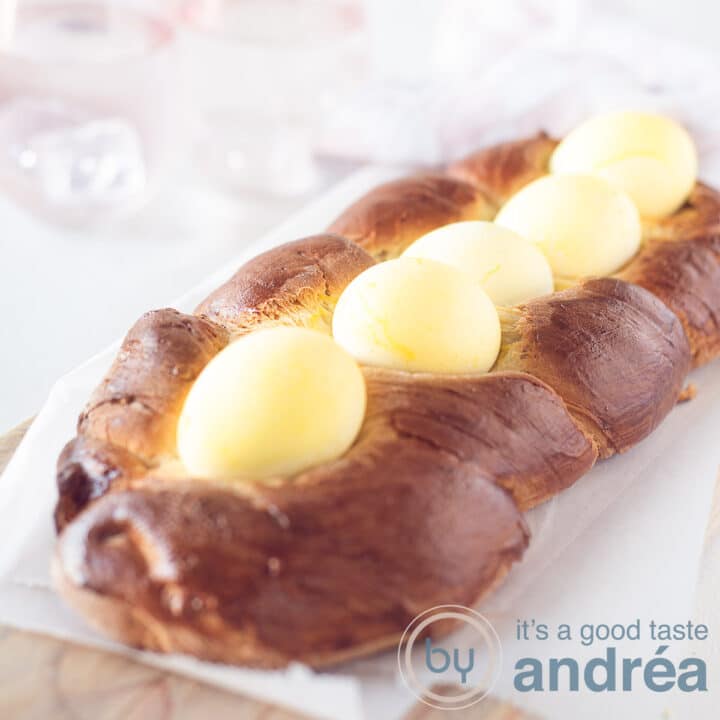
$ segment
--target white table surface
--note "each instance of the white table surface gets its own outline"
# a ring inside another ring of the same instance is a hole
[[[348,166],[323,166],[321,184],[307,196],[286,198],[255,195],[249,192],[222,193],[193,178],[161,189],[145,208],[134,216],[82,231],[64,229],[41,222],[0,195],[0,311],[3,321],[0,327],[0,434],[35,413],[42,404],[54,380],[126,333],[130,325],[146,310],[167,305],[254,240],[287,217],[348,172]]]

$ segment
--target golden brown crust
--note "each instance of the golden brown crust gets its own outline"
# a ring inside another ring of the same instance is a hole
[[[129,331],[111,368],[78,420],[78,436],[67,445],[58,461],[57,474],[60,497],[55,516],[59,530],[88,502],[133,478],[173,462],[176,457],[176,423],[187,393],[204,366],[235,336],[264,324],[284,323],[326,326],[340,292],[354,276],[374,263],[371,257],[355,244],[338,236],[318,235],[277,247],[250,260],[228,281],[199,305],[194,316],[167,309],[145,313]]]
[[[218,483],[147,478],[100,498],[64,530],[58,546],[58,570],[65,583],[110,601],[94,619],[124,641],[166,651],[191,652],[207,659],[265,665],[300,659],[320,665],[339,655],[396,640],[412,617],[426,607],[451,601],[471,604],[484,594],[522,553],[528,538],[515,501],[499,486],[531,469],[545,496],[567,485],[593,465],[594,452],[555,394],[539,380],[515,374],[468,377],[415,376],[389,371],[367,370],[368,412],[359,440],[345,456],[276,485],[234,489]]]
[[[421,376],[367,368],[368,410],[359,440],[344,457],[272,486],[233,488],[220,483],[154,477],[152,471],[116,486],[67,526],[59,539],[56,573],[64,596],[97,624],[122,642],[158,650],[190,652],[206,659],[271,667],[296,659],[320,665],[396,641],[408,621],[423,608],[449,601],[471,604],[493,587],[522,553],[528,538],[519,512],[567,487],[591,467],[597,455],[554,391],[535,378],[515,373],[474,376]]]
[[[373,259],[356,244],[336,235],[325,234],[294,241],[260,254],[241,267],[233,277],[217,289],[196,308],[195,312],[226,327],[233,333],[247,332],[263,324],[293,324],[328,329],[333,307],[340,293],[353,278],[374,263]]]
[[[448,168],[452,177],[429,175],[388,183],[360,200],[332,225],[349,238],[321,235],[279,247],[252,260],[188,316],[167,310],[148,314],[131,330],[116,361],[80,419],[77,435],[58,460],[58,544],[54,570],[62,594],[96,625],[122,642],[151,649],[186,652],[210,660],[275,668],[297,658],[317,667],[394,644],[406,623],[418,612],[440,602],[471,604],[497,584],[528,543],[521,513],[572,484],[600,457],[625,450],[650,433],[678,399],[692,357],[696,365],[720,353],[719,200],[716,192],[699,184],[685,208],[662,222],[646,225],[644,250],[616,278],[597,279],[504,312],[504,346],[495,369],[485,377],[416,375],[366,368],[369,408],[358,442],[341,459],[266,485],[244,486],[186,478],[176,458],[174,428],[187,390],[204,365],[234,337],[265,324],[299,324],[327,330],[335,301],[349,281],[379,258],[395,257],[420,235],[450,221],[490,218],[509,195],[544,172],[555,141],[544,135],[482,151]]]
[[[547,173],[550,157],[558,142],[542,132],[533,137],[504,143],[482,149],[448,166],[447,170],[448,174],[477,186],[487,194],[498,208],[525,185]]]
[[[387,260],[398,256],[415,240],[434,229],[449,223],[468,220],[491,220],[505,201],[524,185],[546,173],[550,156],[557,142],[543,133],[533,138],[503,144],[484,149],[450,165],[445,174],[416,175],[380,185],[366,194],[341,214],[329,228],[329,232],[337,233],[357,243],[378,260]]]
[[[78,422],[78,434],[113,444],[149,462],[174,454],[176,421],[191,385],[209,360],[227,344],[229,336],[223,328],[202,318],[183,314],[171,308],[145,313],[129,332],[109,372],[90,399]]]
[[[151,466],[124,448],[113,445],[108,442],[83,435],[79,435],[65,445],[57,463],[57,473],[58,499],[54,514],[56,529],[59,531],[90,503],[110,490],[128,486],[130,479],[145,476]]]
[[[464,462],[474,462],[482,476],[507,490],[521,511],[539,504],[571,485],[594,465],[597,454],[591,442],[576,425],[560,397],[539,379],[523,373],[503,372],[479,376],[443,376],[410,374],[365,368],[368,384],[378,397],[377,406],[394,408],[389,422],[397,433],[415,436],[445,452],[451,450]],[[437,402],[431,408],[423,398],[429,386],[438,389]],[[423,413],[416,412],[418,406],[427,408]]]
[[[720,355],[720,332],[717,327],[720,316],[720,294],[718,280],[720,255],[720,192],[702,183],[697,183],[685,205],[667,219],[643,221],[644,244],[640,252],[617,276],[647,289],[657,296],[677,314],[688,337],[695,367]],[[467,214],[460,218],[439,216],[434,208],[425,213],[423,202],[409,193],[406,199],[404,188],[414,188],[415,178],[409,178],[376,188],[351,206],[333,225],[340,232],[344,227],[350,232],[348,236],[382,259],[398,256],[416,238],[444,224],[458,220],[491,220],[501,205],[524,186],[548,172],[550,156],[559,142],[542,132],[532,137],[484,148],[448,166],[448,175],[476,188],[485,201],[474,216],[472,206],[467,207]],[[410,211],[412,232],[404,233]]]
[[[372,190],[342,213],[329,228],[329,232],[337,233],[357,243],[378,260],[387,260],[398,256],[416,239],[433,229],[449,223],[474,219],[489,219],[498,211],[482,191],[466,182],[438,174],[424,174],[401,179],[386,183]]]
[[[540,298],[503,313],[503,347],[495,369],[523,371],[540,378],[558,392],[579,424],[594,441],[602,458],[625,451],[646,437],[675,405],[690,367],[690,349],[681,324],[676,315],[653,295],[635,285],[611,278],[586,280],[576,287]]]
[[[647,289],[664,302],[680,319],[692,349],[693,366],[701,365],[720,355],[720,235],[668,242],[648,241],[637,256],[618,276]]]
[[[720,192],[699,183],[685,206],[672,216],[657,223],[647,224],[645,228],[646,241],[639,253],[617,276],[645,288],[661,299],[680,319],[690,343],[694,366],[699,366],[720,355]]]

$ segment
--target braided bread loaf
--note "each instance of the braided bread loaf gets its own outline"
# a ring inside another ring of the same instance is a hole
[[[409,620],[427,607],[444,603],[471,605],[498,583],[527,547],[528,533],[521,513],[570,486],[599,459],[627,450],[649,434],[677,402],[688,370],[720,353],[720,194],[698,183],[684,207],[663,220],[645,223],[643,248],[616,276],[584,280],[567,289],[502,311],[503,345],[492,372],[481,375],[417,374],[364,366],[368,407],[358,440],[342,457],[274,482],[249,484],[189,477],[177,455],[175,428],[187,393],[204,366],[232,340],[259,327],[290,324],[329,330],[334,305],[346,284],[377,261],[394,258],[425,232],[457,220],[493,218],[506,198],[545,173],[556,142],[544,135],[483,150],[437,173],[413,176],[377,187],[341,215],[326,233],[283,245],[252,259],[189,316],[169,309],[146,313],[129,332],[113,365],[79,419],[77,434],[58,459],[57,550],[53,569],[60,592],[90,621],[120,642],[160,651],[189,653],[211,660],[273,668],[298,659],[318,667],[395,644]]]

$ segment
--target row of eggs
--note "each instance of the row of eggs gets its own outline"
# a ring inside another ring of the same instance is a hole
[[[571,132],[557,147],[550,161],[551,173],[527,185],[507,202],[492,223],[479,221],[455,223],[436,229],[414,242],[400,258],[372,266],[354,279],[340,296],[332,320],[332,337],[306,329],[282,327],[255,331],[228,346],[211,361],[192,386],[179,420],[177,435],[179,456],[192,476],[254,479],[294,473],[341,456],[355,441],[365,415],[366,389],[358,363],[415,372],[454,373],[487,372],[495,362],[502,342],[497,306],[513,306],[553,291],[556,284],[567,284],[585,276],[613,274],[635,255],[641,243],[641,218],[660,218],[673,212],[685,202],[697,178],[697,152],[687,132],[673,121],[657,115],[625,112],[595,117]]]

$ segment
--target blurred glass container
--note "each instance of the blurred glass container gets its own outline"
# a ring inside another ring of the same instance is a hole
[[[186,26],[180,37],[196,115],[195,148],[198,165],[227,189],[248,189],[279,195],[301,195],[313,189],[319,181],[314,149],[323,118],[351,88],[362,64],[362,16],[356,3],[349,0],[188,0],[185,5]]]
[[[128,2],[52,2],[48,0],[32,0],[20,2],[13,32],[0,51],[0,190],[38,215],[62,224],[79,225],[98,222],[132,210],[144,203],[162,171],[170,166],[177,127],[174,98],[173,65],[170,50],[174,36],[171,26]]]

